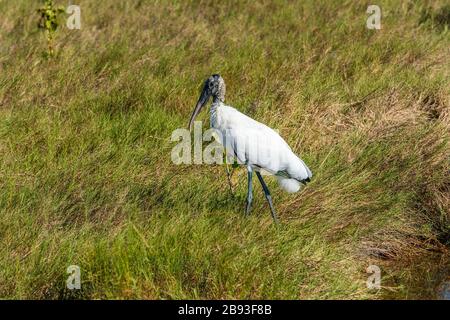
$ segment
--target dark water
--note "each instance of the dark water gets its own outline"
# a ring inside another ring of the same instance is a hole
[[[384,284],[388,289],[382,294],[382,298],[387,299],[401,299],[450,300],[450,255],[446,254],[437,254],[428,256],[418,261],[413,261],[410,263],[392,266],[386,266],[383,268],[386,273],[386,280]],[[390,273],[396,275],[390,277]]]
[[[450,280],[446,280],[448,281],[444,281],[438,288],[438,298],[441,299],[446,300],[450,300]]]

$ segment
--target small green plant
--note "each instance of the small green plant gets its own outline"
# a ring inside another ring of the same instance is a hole
[[[44,5],[36,11],[40,14],[40,19],[38,25],[39,28],[44,30],[46,34],[47,42],[47,50],[46,54],[49,58],[54,55],[54,49],[53,42],[54,34],[57,29],[59,25],[58,17],[60,13],[65,11],[63,7],[56,7],[53,0],[44,0]]]

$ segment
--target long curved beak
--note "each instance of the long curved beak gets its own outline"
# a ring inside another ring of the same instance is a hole
[[[194,110],[191,116],[189,123],[189,129],[191,132],[193,123],[196,117],[204,106],[207,103],[210,96],[210,95],[208,92],[207,85],[205,85]]]

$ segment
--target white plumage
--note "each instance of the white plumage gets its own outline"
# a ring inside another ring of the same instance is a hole
[[[312,178],[312,174],[310,170],[302,160],[294,154],[292,150],[282,137],[275,131],[269,127],[251,118],[232,107],[225,105],[222,101],[217,101],[212,104],[210,112],[211,114],[210,119],[211,127],[218,131],[218,136],[222,138],[220,142],[226,147],[227,153],[231,156],[236,156],[240,163],[249,165],[256,171],[264,170],[271,174],[276,175],[280,186],[286,191],[291,193],[299,191],[302,181],[308,181]]]
[[[219,140],[225,148],[229,156],[236,157],[239,163],[246,165],[248,174],[248,186],[246,214],[249,214],[253,197],[252,190],[252,176],[255,171],[270,207],[272,216],[276,223],[277,219],[269,190],[260,172],[267,172],[276,176],[281,188],[290,193],[299,191],[302,184],[309,182],[313,174],[303,161],[293,153],[290,147],[277,132],[265,125],[254,120],[232,107],[225,105],[225,83],[221,76],[216,73],[206,80],[201,94],[189,122],[190,129],[199,112],[206,104],[212,95],[213,101],[210,111],[210,120],[211,126],[216,132]]]

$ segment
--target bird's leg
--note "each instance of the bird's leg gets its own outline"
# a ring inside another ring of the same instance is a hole
[[[272,216],[273,219],[275,223],[278,223],[277,217],[276,215],[269,190],[260,173],[261,172],[256,171],[256,174],[261,184],[266,198],[269,204]]]
[[[248,191],[247,196],[246,213],[245,211],[246,216],[248,216],[250,212],[250,209],[253,196],[252,193],[252,179],[253,169],[249,166],[247,167],[248,173]]]
[[[234,198],[234,193],[232,184],[231,179],[231,174],[228,163],[226,161],[225,166],[226,164],[226,170],[228,183],[230,192],[232,197]]]

